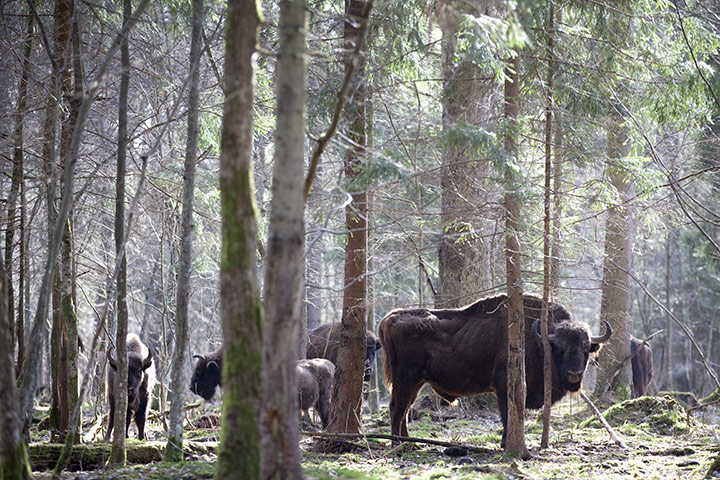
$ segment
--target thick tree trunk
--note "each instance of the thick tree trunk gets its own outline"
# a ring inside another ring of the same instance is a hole
[[[614,116],[609,119],[607,138],[609,182],[616,192],[616,200],[607,213],[605,241],[605,257],[602,286],[601,319],[609,322],[613,330],[613,335],[600,351],[595,393],[599,395],[605,392],[613,374],[622,361],[630,355],[630,335],[632,331],[632,320],[630,315],[631,297],[628,274],[631,252],[631,216],[629,204],[631,186],[627,177],[628,173],[623,167],[624,158],[628,155],[630,146],[626,128],[622,124],[622,118]],[[631,386],[631,367],[629,361],[609,387],[618,394],[621,399],[630,398]]]
[[[258,285],[256,259],[257,237],[257,210],[253,183],[252,148],[254,91],[254,56],[256,52],[257,33],[261,18],[257,2],[250,0],[229,0],[226,18],[225,100],[223,114],[220,166],[220,181],[222,216],[222,249],[220,285],[224,342],[223,381],[224,394],[220,449],[218,454],[216,479],[257,479],[260,472],[260,447],[258,425],[261,383],[262,308]]]
[[[512,167],[508,165],[505,172],[506,190],[505,197],[506,219],[506,265],[508,308],[507,407],[506,444],[505,458],[530,458],[525,442],[524,423],[526,394],[525,373],[525,329],[521,261],[521,248],[518,233],[520,217],[520,208],[518,191],[519,183],[512,172]],[[518,159],[517,139],[518,135],[517,126],[519,87],[519,55],[509,62],[506,72],[507,78],[505,85],[505,115],[508,122],[505,143],[508,161],[516,163]]]
[[[362,394],[365,354],[365,338],[367,307],[367,188],[356,180],[364,169],[365,148],[367,144],[366,103],[364,84],[365,55],[356,57],[353,53],[357,45],[365,42],[361,34],[368,20],[372,2],[360,0],[350,0],[346,3],[344,37],[345,51],[349,52],[345,60],[346,72],[355,61],[354,77],[351,86],[351,97],[346,109],[347,135],[353,146],[345,152],[344,170],[348,188],[351,192],[352,201],[346,208],[347,241],[345,251],[343,306],[340,331],[340,342],[331,402],[331,415],[327,431],[338,433],[359,433],[361,428]]]
[[[496,253],[492,252],[489,238],[501,212],[489,206],[501,202],[500,192],[487,181],[492,164],[477,153],[479,149],[465,140],[462,131],[467,128],[487,128],[498,113],[492,105],[500,101],[498,89],[493,81],[483,78],[483,72],[469,60],[458,63],[456,53],[457,34],[465,15],[492,14],[495,2],[488,1],[472,4],[456,1],[444,2],[440,14],[440,23],[443,35],[443,134],[448,140],[444,149],[441,176],[442,195],[441,200],[441,233],[439,251],[439,280],[435,306],[439,308],[459,307],[475,300],[492,287]]]
[[[261,440],[261,479],[280,479],[303,478],[299,448],[299,415],[295,366],[299,356],[299,337],[301,322],[304,232],[304,146],[306,90],[305,39],[306,26],[305,1],[283,0],[280,4],[279,36],[280,40],[277,64],[277,118],[275,152],[265,283],[263,346],[264,355],[262,364],[263,382],[260,428]]]
[[[186,152],[184,164],[184,175],[180,240],[181,244],[178,271],[175,328],[175,347],[171,370],[170,399],[171,403],[168,438],[164,456],[164,461],[183,461],[183,406],[187,387],[184,374],[187,359],[188,335],[188,316],[190,293],[190,277],[192,261],[192,238],[194,229],[193,218],[193,203],[198,140],[198,131],[200,68],[202,49],[202,30],[204,19],[204,0],[192,0],[192,16],[190,62],[190,76],[188,100],[188,122]]]
[[[127,391],[128,362],[126,353],[127,349],[126,340],[128,332],[128,314],[126,298],[127,292],[127,262],[123,243],[125,235],[125,189],[126,163],[128,139],[127,130],[128,118],[127,114],[130,73],[129,41],[126,36],[121,43],[121,76],[120,80],[118,128],[118,147],[114,229],[116,261],[119,257],[119,270],[116,283],[116,309],[117,313],[115,339],[116,370],[114,391],[118,393],[114,397],[115,406],[114,411],[112,448],[109,463],[123,466],[126,461],[126,433],[125,429],[128,397],[123,393]],[[128,23],[131,13],[131,0],[123,0],[123,27]]]

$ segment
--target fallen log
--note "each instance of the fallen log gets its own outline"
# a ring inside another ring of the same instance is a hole
[[[111,451],[111,444],[105,443],[92,443],[75,445],[65,470],[76,471],[92,470],[104,467]],[[127,455],[127,464],[146,464],[162,460],[164,449],[166,445],[165,441],[128,442],[126,449]],[[59,458],[65,445],[58,443],[31,443],[29,446],[30,460],[33,471],[43,471],[53,469]],[[186,452],[186,456],[196,457],[210,454],[214,454],[218,442],[201,442],[183,441],[183,448]]]

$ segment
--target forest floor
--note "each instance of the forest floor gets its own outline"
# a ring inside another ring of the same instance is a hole
[[[470,450],[445,451],[447,447],[417,443],[394,449],[389,441],[371,438],[351,441],[355,448],[349,453],[323,453],[323,440],[306,435],[301,442],[305,478],[324,480],[332,479],[423,480],[448,479],[664,479],[703,479],[720,453],[720,432],[718,410],[704,410],[699,418],[689,418],[682,407],[671,397],[645,397],[613,405],[603,413],[629,449],[617,446],[580,399],[567,400],[553,408],[549,449],[539,449],[542,427],[541,417],[535,412],[529,412],[526,423],[526,438],[532,460],[506,462],[499,447],[501,428],[495,407],[453,407],[431,408],[414,411],[409,427],[411,436],[470,446]],[[193,460],[179,464],[156,463],[120,468],[64,473],[62,479],[94,480],[167,479],[212,479],[214,469],[214,454],[196,454]],[[366,435],[390,433],[386,407],[381,414],[363,418]],[[217,427],[187,431],[195,441],[216,441],[219,434]],[[158,423],[152,426],[150,437],[162,441],[163,431]],[[43,480],[51,478],[48,473],[37,472],[35,478]],[[199,412],[194,422],[202,421]],[[706,478],[720,478],[720,473]]]

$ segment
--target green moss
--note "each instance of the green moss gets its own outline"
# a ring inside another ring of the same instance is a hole
[[[31,478],[30,462],[29,461],[28,451],[24,442],[20,441],[10,457],[0,462],[0,479],[5,480],[23,480]]]
[[[174,437],[168,437],[167,445],[163,457],[163,461],[168,462],[180,462],[184,459],[183,454],[183,442],[182,438],[178,439]]]
[[[255,258],[255,245],[253,241],[256,235],[256,220],[258,216],[257,207],[255,203],[253,179],[251,171],[244,170],[233,179],[224,181],[221,190],[221,200],[223,224],[223,236],[221,260],[221,267],[223,271],[249,270],[254,266]]]
[[[684,432],[688,430],[686,410],[674,398],[667,396],[659,397],[642,397],[622,402],[609,408],[603,415],[611,426],[616,427],[628,425],[665,435]],[[600,423],[594,416],[582,422],[581,427],[601,427]]]
[[[715,459],[710,466],[706,474],[705,478],[715,478],[720,477],[720,454],[718,454]]]
[[[260,371],[261,356],[259,351],[247,347],[256,343],[251,338],[244,342],[226,343],[223,353],[223,376],[228,377],[228,372],[242,372],[243,379],[235,379],[235,383],[243,386],[243,389],[236,389],[224,383],[223,411],[217,474],[217,478],[230,479],[241,479],[256,478],[259,473],[259,438],[256,413],[259,401]]]

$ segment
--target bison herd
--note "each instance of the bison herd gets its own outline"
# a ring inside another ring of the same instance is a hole
[[[505,446],[507,417],[507,304],[505,294],[485,298],[465,307],[454,309],[401,309],[390,312],[379,322],[377,338],[372,331],[366,331],[366,382],[369,378],[377,350],[383,348],[385,382],[391,390],[389,409],[392,435],[408,437],[407,414],[421,387],[427,383],[441,397],[449,402],[459,398],[487,392],[495,392],[503,428],[502,445]],[[580,389],[590,354],[597,351],[612,335],[610,325],[605,321],[605,332],[599,336],[592,335],[587,325],[572,319],[570,314],[561,304],[551,303],[548,308],[548,337],[552,352],[552,403]],[[339,347],[339,326],[326,323],[308,332],[307,357],[296,364],[299,409],[306,413],[312,407],[319,416],[324,429],[329,423],[331,393]],[[136,422],[139,440],[145,438],[144,427],[156,378],[152,351],[135,333],[127,336],[128,378],[126,435],[132,418]],[[523,297],[525,318],[526,408],[539,409],[543,403],[543,351],[538,327],[543,305],[542,298],[526,293]],[[222,382],[222,346],[214,351],[192,356],[197,359],[190,384],[191,392],[211,401]],[[649,346],[632,337],[634,394],[638,396],[645,394],[652,376],[652,353]],[[116,359],[109,349],[108,390],[110,412],[106,441],[113,429],[116,392],[114,388]]]

